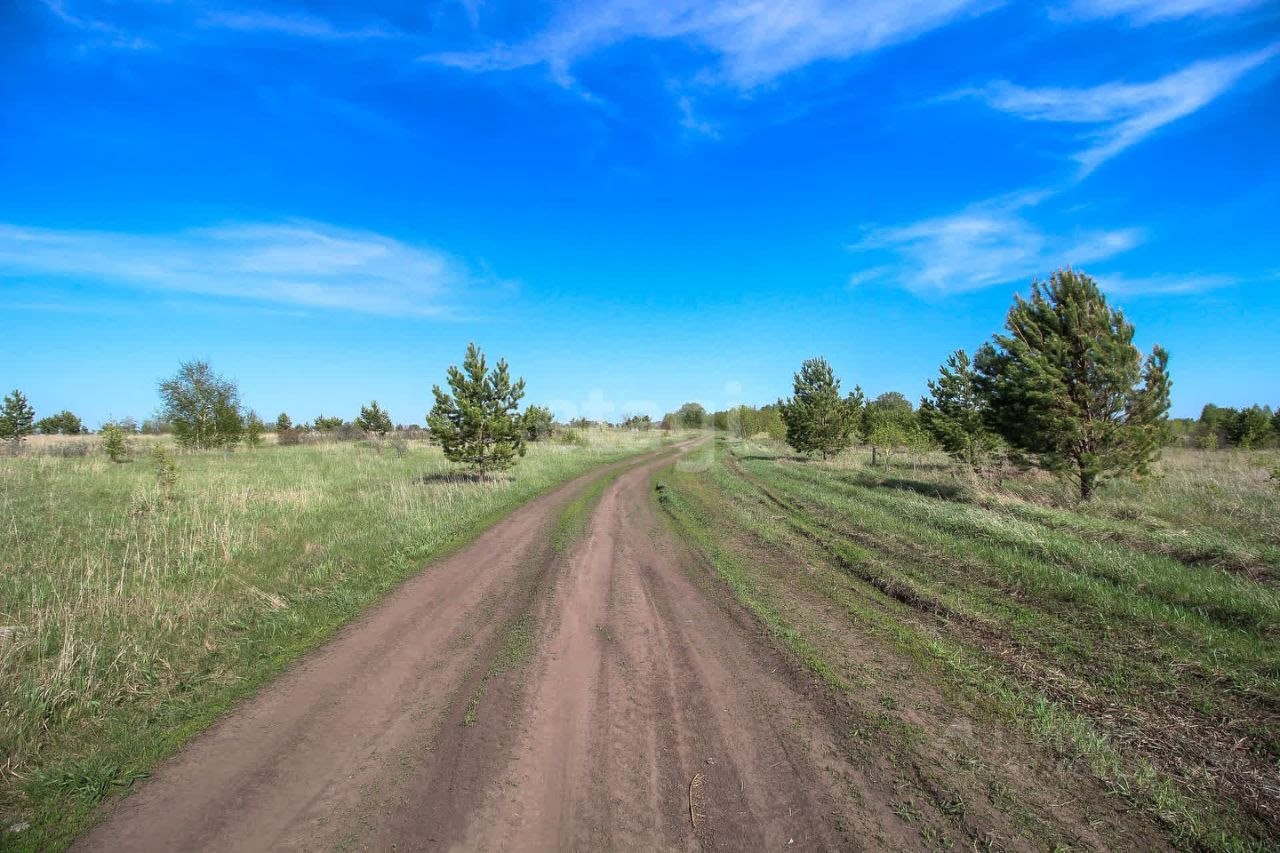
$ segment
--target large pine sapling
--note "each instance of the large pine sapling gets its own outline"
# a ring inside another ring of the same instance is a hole
[[[962,349],[954,352],[940,368],[938,379],[928,381],[929,396],[921,398],[918,414],[921,425],[953,458],[977,470],[985,458],[999,448],[999,438],[987,428],[983,401],[973,365],[967,353]]]
[[[6,396],[0,409],[0,439],[15,449],[25,438],[33,433],[35,413],[24,394],[16,388],[12,393]]]
[[[446,377],[452,394],[446,393],[434,385],[435,405],[427,417],[432,436],[440,443],[447,458],[480,473],[510,468],[517,457],[525,454],[526,423],[517,414],[519,402],[523,396],[525,384],[522,378],[512,383],[506,360],[501,359],[490,372],[483,354],[473,342],[468,348],[462,367],[450,366]]]
[[[1054,273],[1048,282],[1034,282],[1030,301],[1017,297],[1006,318],[1007,335],[997,335],[976,354],[975,363],[989,425],[1007,441],[1019,457],[1075,480],[1081,500],[1089,500],[1099,485],[1111,478],[1145,472],[1159,453],[1166,428],[1170,382],[1167,370],[1167,353],[1157,345],[1145,360],[1132,342],[1134,329],[1119,310],[1111,309],[1093,279],[1068,268]]]
[[[825,460],[849,447],[853,442],[861,417],[863,398],[862,390],[856,387],[846,398],[840,395],[840,384],[828,362],[822,358],[814,358],[805,361],[800,372],[794,375],[792,399],[778,402],[778,408],[786,428],[786,442],[800,453],[820,453]]]

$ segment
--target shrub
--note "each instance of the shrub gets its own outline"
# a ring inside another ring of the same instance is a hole
[[[152,449],[151,453],[158,486],[161,492],[166,498],[170,497],[178,481],[178,469],[173,455],[162,445],[157,444]]]
[[[200,448],[222,447],[231,448],[241,440],[244,428],[238,389],[234,383],[215,374],[205,361],[184,362],[175,376],[160,383],[159,391],[162,402],[162,417],[172,425],[175,437],[180,446]]]
[[[125,436],[125,431],[119,426],[113,423],[108,423],[101,431],[103,448],[112,462],[119,463],[126,461],[129,451]]]
[[[266,431],[266,426],[257,413],[251,410],[246,417],[245,421],[244,436],[246,446],[253,448],[261,446],[263,439],[263,435]]]
[[[277,436],[277,443],[282,446],[295,446],[301,443],[301,433],[298,429],[289,428],[278,431]]]

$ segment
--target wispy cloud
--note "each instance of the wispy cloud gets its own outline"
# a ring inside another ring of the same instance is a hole
[[[1111,83],[1085,88],[1027,88],[1001,81],[979,90],[960,93],[980,97],[993,108],[1033,121],[1097,125],[1099,129],[1087,135],[1088,147],[1074,155],[1083,176],[1161,128],[1200,109],[1231,88],[1246,74],[1268,62],[1280,53],[1280,42],[1258,51],[1195,64],[1156,80],[1144,83]]]
[[[970,291],[1012,282],[1028,282],[1065,265],[1080,265],[1109,258],[1132,249],[1143,240],[1143,231],[1133,228],[1080,230],[1070,234],[1047,233],[1032,223],[1021,210],[1029,204],[1024,200],[1002,201],[975,206],[951,215],[928,219],[903,226],[871,228],[849,248],[870,262],[850,279],[852,285],[879,281],[920,293],[946,294]]]
[[[446,316],[453,314],[466,297],[498,283],[474,273],[464,264],[438,249],[412,245],[373,233],[300,222],[239,224],[154,235],[85,231],[65,231],[0,224],[0,278],[97,282],[154,290],[207,295],[321,309],[337,309],[387,315]]]
[[[1069,16],[1085,18],[1106,18],[1125,17],[1137,23],[1147,23],[1192,17],[1206,17],[1232,15],[1262,6],[1266,0],[1074,0],[1067,9]]]
[[[144,50],[153,48],[154,44],[149,40],[131,33],[115,25],[96,18],[74,13],[63,0],[42,0],[44,6],[58,19],[65,24],[89,35],[93,44],[127,50]],[[92,45],[81,45],[85,47]]]
[[[1196,293],[1232,286],[1240,283],[1240,279],[1234,276],[1215,274],[1206,274],[1134,276],[1104,273],[1095,275],[1096,280],[1106,292],[1118,295],[1168,295]]]
[[[304,13],[280,14],[258,11],[211,11],[200,20],[204,27],[222,28],[241,32],[274,34],[306,39],[335,41],[392,38],[401,34],[378,26],[368,26],[353,28],[343,28],[324,18]]]
[[[832,0],[717,0],[702,2],[687,0],[604,0],[575,6],[555,17],[549,27],[529,40],[513,45],[498,43],[480,51],[436,53],[422,57],[426,61],[473,71],[500,71],[545,65],[562,85],[573,85],[572,68],[579,60],[620,43],[638,39],[681,40],[709,52],[717,59],[711,75],[740,89],[749,90],[820,60],[843,60],[906,41],[964,17],[978,14],[998,4],[995,0],[872,0],[855,3]]]

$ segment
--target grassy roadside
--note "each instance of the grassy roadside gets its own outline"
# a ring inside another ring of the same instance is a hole
[[[1169,484],[1201,488],[1173,459],[1162,481],[1120,485],[1087,511],[1057,506],[1023,482],[1004,489],[977,488],[938,473],[946,467],[872,469],[844,460],[830,466],[794,461],[777,445],[736,445],[703,474],[669,472],[660,477],[660,500],[686,537],[700,548],[737,594],[786,645],[838,690],[879,691],[886,706],[912,696],[912,685],[884,676],[895,669],[855,650],[873,643],[955,698],[1004,720],[1107,792],[1085,821],[1101,820],[1104,810],[1137,809],[1178,846],[1231,850],[1263,849],[1275,840],[1276,786],[1280,602],[1273,584],[1275,525],[1236,535],[1240,519],[1275,512],[1275,499],[1219,471],[1211,480],[1220,503],[1216,516],[1199,512]],[[1012,808],[1049,836],[1056,817],[1025,802]],[[916,730],[897,739],[928,743],[933,733]],[[1174,548],[1170,542],[1216,543],[1222,547]],[[1234,490],[1248,500],[1236,506],[1227,497]],[[831,610],[843,614],[843,624],[832,623]]]
[[[481,483],[452,477],[438,449],[413,445],[404,455],[369,445],[341,444],[179,456],[179,482],[170,497],[161,492],[147,459],[117,466],[100,457],[58,458],[39,456],[0,459],[0,564],[0,753],[0,847],[56,850],[86,826],[97,802],[137,778],[230,707],[432,559],[463,544],[514,508],[578,474],[659,445],[657,436],[598,431],[582,446],[536,444],[510,477]]]

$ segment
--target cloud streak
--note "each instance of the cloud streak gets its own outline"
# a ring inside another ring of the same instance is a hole
[[[1192,17],[1210,17],[1237,14],[1263,5],[1264,0],[1075,0],[1069,8],[1069,14],[1074,17],[1087,18],[1112,18],[1123,17],[1142,24]]]
[[[947,294],[966,292],[1013,282],[1025,283],[1063,266],[1085,264],[1110,258],[1134,248],[1143,241],[1143,231],[1134,228],[1085,230],[1065,235],[1047,233],[1031,223],[1021,211],[1024,201],[981,204],[963,211],[902,226],[872,228],[848,248],[872,262],[849,280],[853,286],[880,281],[918,293]]]
[[[992,108],[1031,121],[1093,125],[1098,128],[1087,135],[1088,147],[1074,155],[1082,177],[1165,126],[1197,111],[1230,89],[1247,74],[1280,54],[1280,42],[1258,51],[1194,64],[1153,81],[1135,84],[1114,82],[1088,88],[1025,88],[1002,80],[979,90],[960,93],[981,98]]]
[[[438,249],[415,246],[370,232],[341,229],[317,223],[298,221],[282,223],[247,223],[153,235],[43,229],[0,223],[0,279],[72,280],[296,306],[398,316],[448,317],[465,298],[497,283],[475,274],[464,264]]]
[[[549,26],[529,40],[512,45],[497,43],[480,51],[435,53],[422,57],[425,61],[476,72],[512,70],[545,65],[562,85],[573,85],[572,66],[595,53],[631,40],[680,40],[715,57],[712,76],[739,89],[750,90],[817,61],[847,59],[897,44],[999,4],[986,0],[884,0],[850,3],[833,0],[716,0],[710,3],[687,0],[605,0],[575,6],[555,17]]]

